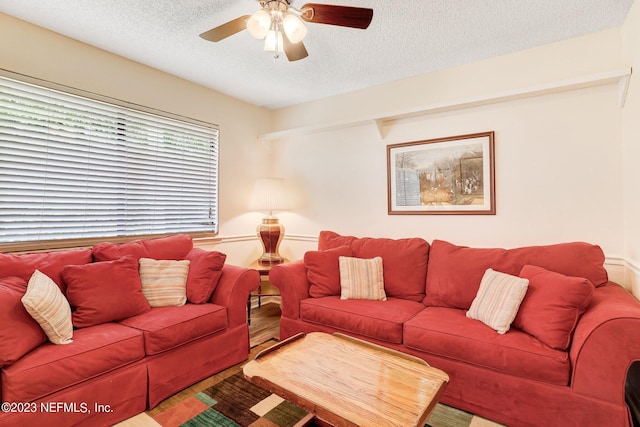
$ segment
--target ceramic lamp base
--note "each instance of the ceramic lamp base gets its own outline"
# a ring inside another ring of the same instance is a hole
[[[283,262],[284,258],[278,252],[280,243],[284,235],[284,227],[279,223],[277,218],[271,217],[265,217],[257,228],[257,234],[263,246],[263,254],[258,260],[259,263],[264,264],[278,264]]]

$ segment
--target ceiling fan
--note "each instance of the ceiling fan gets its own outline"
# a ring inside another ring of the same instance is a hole
[[[365,8],[311,3],[305,4],[298,10],[291,6],[292,0],[258,0],[262,9],[251,15],[244,15],[201,34],[200,37],[209,41],[218,42],[245,29],[256,38],[265,40],[265,50],[274,52],[274,57],[278,58],[279,54],[284,52],[289,61],[296,61],[307,57],[308,53],[302,41],[306,35],[307,30],[302,21],[312,23],[325,24],[362,29],[366,29],[371,22],[373,15],[373,9]]]

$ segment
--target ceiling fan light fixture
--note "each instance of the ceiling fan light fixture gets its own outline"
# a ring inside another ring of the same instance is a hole
[[[267,51],[276,53],[276,58],[278,57],[277,55],[284,52],[283,41],[283,36],[282,32],[275,30],[269,30],[266,35],[265,39],[264,50]]]
[[[305,37],[307,33],[307,29],[302,20],[292,13],[288,13],[285,17],[283,21],[282,26],[287,37],[291,43],[298,43],[302,41]]]
[[[268,31],[271,26],[271,17],[269,13],[263,9],[261,9],[253,14],[247,21],[247,29],[252,36],[258,39],[262,39],[266,36]]]

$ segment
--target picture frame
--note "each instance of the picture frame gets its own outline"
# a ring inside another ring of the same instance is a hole
[[[459,215],[496,215],[495,195],[494,131],[478,133],[388,145],[387,152],[388,214]]]

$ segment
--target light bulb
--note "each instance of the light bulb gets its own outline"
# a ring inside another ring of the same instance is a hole
[[[290,42],[295,44],[301,42],[307,34],[307,30],[304,24],[298,17],[291,13],[288,13],[284,19],[282,25],[285,33]]]
[[[283,46],[283,36],[281,32],[273,30],[269,30],[266,35],[265,40],[264,50],[279,53],[284,53]]]
[[[247,29],[252,36],[258,39],[264,39],[271,25],[271,18],[269,13],[262,9],[252,15],[247,22]]]

